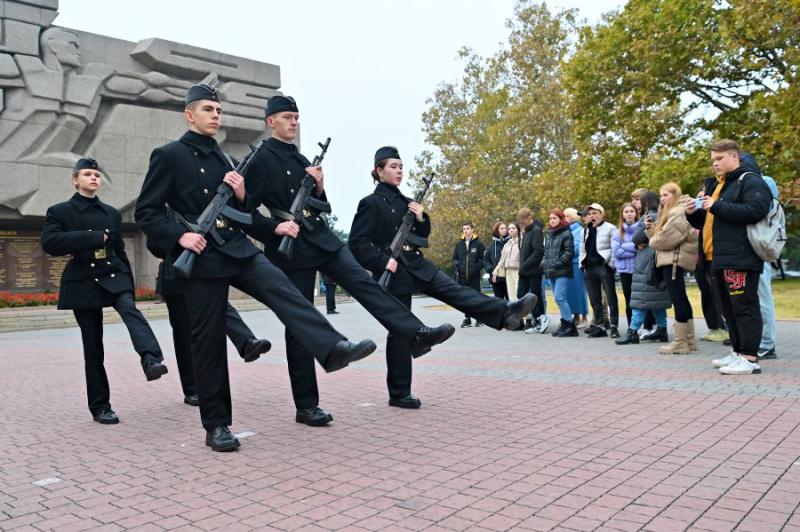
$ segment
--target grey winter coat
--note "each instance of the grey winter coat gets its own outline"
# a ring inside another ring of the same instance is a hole
[[[666,289],[660,290],[646,282],[650,275],[650,271],[654,266],[654,257],[656,253],[655,248],[647,247],[638,251],[634,263],[634,269],[632,277],[632,287],[630,304],[631,308],[647,310],[666,309],[670,308],[672,305],[669,293]]]

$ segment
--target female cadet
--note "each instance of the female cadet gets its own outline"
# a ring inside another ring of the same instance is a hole
[[[48,254],[57,256],[72,255],[61,276],[58,304],[58,309],[72,309],[81,331],[84,355],[88,405],[94,421],[104,424],[116,424],[120,420],[111,408],[109,386],[104,366],[102,307],[113,306],[127,327],[135,350],[140,355],[142,368],[148,381],[158,379],[169,370],[162,364],[163,356],[153,332],[141,313],[135,306],[133,280],[121,233],[121,216],[118,210],[100,201],[97,196],[102,180],[97,161],[83,157],[74,165],[72,181],[77,191],[70,200],[51,206],[47,211],[42,237],[42,247]]]
[[[403,163],[395,147],[381,147],[375,154],[372,176],[378,183],[374,192],[360,201],[349,236],[349,245],[358,262],[373,273],[376,279],[386,270],[393,272],[388,291],[407,307],[411,308],[411,294],[421,292],[440,300],[496,329],[516,329],[525,315],[529,314],[536,302],[536,295],[530,294],[514,302],[484,295],[468,287],[459,285],[424,257],[418,246],[408,240],[403,247],[403,252],[397,260],[391,258],[389,247],[406,213],[410,210],[416,218],[411,232],[416,235],[415,242],[426,239],[431,231],[430,219],[421,205],[403,196],[398,189],[403,179]],[[387,383],[389,391],[389,405],[404,408],[419,408],[422,402],[411,393],[411,347],[407,340],[390,333],[387,338]]]

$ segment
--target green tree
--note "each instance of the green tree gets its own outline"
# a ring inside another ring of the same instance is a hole
[[[436,229],[431,236],[431,258],[442,266],[449,267],[453,243],[460,234],[462,223],[467,220],[475,221],[480,235],[487,239],[490,228],[496,219],[511,220],[519,208],[527,206],[537,210],[554,205],[553,201],[564,201],[563,188],[550,181],[555,177],[572,179],[572,161],[575,157],[571,120],[563,111],[566,104],[561,79],[561,69],[570,48],[575,29],[575,11],[552,14],[545,5],[522,0],[516,5],[513,18],[507,22],[510,32],[507,46],[488,59],[483,59],[467,49],[460,50],[460,58],[465,61],[464,74],[460,81],[442,84],[435,92],[422,119],[427,140],[437,151],[423,153],[416,162],[419,169],[436,171],[437,179],[427,202],[432,209]]]
[[[620,13],[608,16],[601,25],[581,29],[577,50],[565,68],[570,114],[574,118],[580,170],[593,178],[587,181],[588,192],[612,202],[615,188],[645,185],[654,188],[666,181],[675,181],[694,192],[701,177],[710,175],[707,147],[713,138],[730,137],[740,141],[788,191],[798,175],[798,95],[796,85],[798,70],[798,5],[796,0],[630,0]]]

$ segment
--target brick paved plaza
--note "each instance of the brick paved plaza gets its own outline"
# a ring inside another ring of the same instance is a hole
[[[712,358],[726,354],[723,345],[703,343],[700,355],[660,356],[653,345],[616,347],[611,339],[561,338],[480,329],[459,329],[452,340],[416,362],[414,392],[422,398],[423,409],[411,412],[386,406],[384,331],[359,305],[343,303],[331,321],[352,339],[371,335],[380,346],[373,357],[332,375],[319,374],[323,406],[335,415],[335,423],[323,429],[296,424],[285,365],[282,327],[268,310],[242,314],[255,331],[274,340],[274,350],[252,365],[230,356],[235,431],[243,443],[238,453],[213,453],[205,446],[197,409],[183,405],[167,321],[151,322],[166,352],[170,374],[147,384],[121,324],[106,327],[106,365],[112,387],[112,405],[123,421],[114,427],[94,424],[86,408],[79,330],[74,328],[0,334],[0,530],[504,530],[800,530],[800,323],[778,322],[778,360],[763,362],[763,375],[724,377],[709,364]],[[415,299],[415,309],[427,324],[460,323],[462,316],[427,299]]]

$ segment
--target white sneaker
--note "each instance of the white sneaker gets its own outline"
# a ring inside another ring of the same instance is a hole
[[[739,359],[739,355],[732,351],[729,354],[722,358],[718,359],[712,360],[712,365],[717,368],[722,368],[734,363]]]
[[[548,315],[541,315],[539,324],[540,322],[539,330],[538,332],[542,334],[546,333],[548,327],[551,320]]]
[[[526,334],[536,334],[540,332],[540,328],[541,324],[540,319],[536,319],[532,321],[531,327],[528,328],[524,330],[525,335]]]
[[[719,368],[720,373],[727,375],[736,375],[759,374],[761,373],[760,366],[756,363],[751,362],[741,355],[738,360],[727,366]]]

